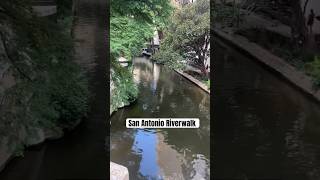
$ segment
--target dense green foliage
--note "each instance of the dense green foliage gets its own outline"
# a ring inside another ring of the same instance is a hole
[[[205,57],[209,55],[210,31],[210,9],[209,0],[198,0],[194,3],[188,4],[180,9],[176,9],[170,20],[172,20],[165,31],[165,37],[161,45],[161,50],[155,55],[154,59],[158,61],[167,63],[175,68],[176,64],[181,64],[178,66],[183,67],[186,62],[181,59],[185,59],[190,62],[191,62],[200,69],[205,74],[206,73],[205,64]]]
[[[123,107],[121,106],[129,105],[132,101],[136,99],[138,92],[136,85],[132,79],[133,79],[132,75],[130,70],[124,69],[117,64],[113,64],[114,69],[111,70],[112,83],[114,83],[114,87],[112,88],[116,88],[112,91],[112,95],[110,107],[110,112],[112,112],[116,111],[118,107]]]
[[[128,60],[130,60],[139,54],[141,50],[152,37],[155,30],[163,28],[167,17],[168,17],[171,11],[171,7],[168,0],[148,0],[144,1],[136,0],[112,0],[111,3],[110,36],[111,56],[111,99],[110,113],[117,110],[117,108],[128,104],[136,98],[138,93],[137,86],[134,84],[131,72],[131,68],[125,68],[118,65],[117,58],[124,57]]]
[[[55,130],[59,130],[71,127],[86,114],[88,97],[87,80],[83,74],[83,70],[73,61],[73,41],[71,37],[71,29],[72,17],[63,18],[63,20],[59,19],[57,23],[45,18],[39,18],[33,15],[28,4],[24,4],[18,1],[9,5],[12,6],[12,12],[9,7],[7,12],[0,12],[1,16],[6,17],[0,24],[11,24],[7,27],[14,27],[13,32],[16,36],[14,40],[10,41],[10,46],[14,46],[12,52],[7,52],[12,63],[16,84],[0,95],[7,97],[9,103],[1,110],[0,133],[0,138],[6,137],[9,138],[9,143],[13,144],[13,148],[21,149],[24,140],[21,137],[21,131],[27,131],[27,136],[33,134],[32,129],[37,128]],[[20,9],[20,13],[10,17],[10,13],[14,13],[16,8]],[[10,38],[10,34],[4,32],[0,35],[6,38]]]
[[[111,11],[112,17],[115,16],[128,16],[135,19],[136,20],[143,21],[143,22],[156,25],[158,27],[164,27],[165,24],[167,20],[167,17],[171,14],[172,8],[169,0],[143,0],[145,1],[137,0],[111,0]]]
[[[315,56],[313,61],[311,62],[306,63],[305,68],[307,73],[313,78],[314,82],[318,89],[320,86],[320,56]]]
[[[181,70],[185,69],[186,64],[184,63],[184,59],[182,55],[178,52],[171,48],[164,45],[165,46],[162,46],[160,51],[156,52],[154,56],[152,58],[158,62],[159,63],[168,65],[170,68],[175,69]]]
[[[125,16],[117,16],[111,18],[110,23],[110,38],[111,51],[114,57],[118,57],[123,56],[127,59],[131,59],[140,52],[144,44],[148,39],[152,37],[153,33],[153,29],[151,25],[142,21],[138,21],[132,18]]]
[[[111,5],[110,36],[111,53],[115,58],[122,55],[129,59],[137,55],[137,54],[148,40],[153,37],[153,32],[157,29],[161,29],[164,25],[166,19],[169,15],[171,11],[171,7],[168,0],[149,0],[145,1],[133,0],[112,0]]]

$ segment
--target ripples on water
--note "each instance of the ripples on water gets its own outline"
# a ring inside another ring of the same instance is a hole
[[[210,102],[209,95],[176,73],[164,67],[157,65],[146,59],[135,59],[133,72],[135,80],[138,84],[140,93],[137,102],[130,106],[120,110],[112,116],[111,139],[111,160],[128,167],[130,176],[134,179],[209,179],[210,157],[210,142],[209,135],[210,129],[209,108]],[[132,118],[137,117],[188,117],[200,118],[201,129],[125,129],[125,119],[128,117]]]
[[[257,179],[262,178],[288,180],[320,180],[320,105],[290,85],[285,80],[275,76],[274,73],[264,69],[261,65],[219,42],[214,55],[215,62],[214,91],[214,130],[213,128],[215,149],[214,156],[214,177],[221,178]]]

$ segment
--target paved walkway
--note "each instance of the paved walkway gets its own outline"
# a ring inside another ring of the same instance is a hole
[[[291,28],[288,26],[283,24],[279,21],[275,20],[267,19],[261,16],[254,13],[251,14],[247,16],[246,17],[244,22],[241,26],[241,27],[248,28],[261,27],[273,32],[277,33],[283,36],[290,38],[291,36]]]
[[[266,17],[263,16],[255,13],[251,13],[250,15],[245,16],[244,21],[240,26],[240,28],[255,28],[255,27],[259,28],[263,28],[268,30],[272,32],[274,32],[286,37],[291,38],[291,27],[280,22],[280,21]],[[313,29],[313,34],[320,34],[320,28],[317,28],[316,25]],[[315,22],[317,21],[316,19]]]
[[[273,32],[290,39],[291,37],[291,27],[280,22],[280,21],[266,17],[263,17],[265,16],[254,13],[249,14],[251,15],[246,15],[243,22],[239,25],[239,28],[231,27],[222,27],[218,25],[215,27],[217,27],[222,31],[228,33],[234,33],[236,30],[241,29],[260,28],[265,29],[271,32]],[[318,47],[316,43],[315,36],[316,34],[320,34],[320,29],[314,28],[313,33],[312,35],[309,35],[308,40],[306,46],[310,51],[310,52],[314,52],[314,53],[319,51],[319,45]]]

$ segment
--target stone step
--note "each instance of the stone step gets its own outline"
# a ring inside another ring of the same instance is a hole
[[[127,168],[121,165],[111,162],[110,163],[110,180],[129,180],[129,173]]]

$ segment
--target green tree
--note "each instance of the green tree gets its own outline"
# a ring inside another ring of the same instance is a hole
[[[116,57],[124,56],[128,59],[129,59],[136,55],[139,51],[143,45],[153,34],[153,29],[151,25],[142,21],[136,21],[135,19],[125,16],[116,16],[111,18],[110,23],[110,37],[111,53],[113,53],[115,58]]]
[[[171,22],[165,32],[165,37],[164,42],[161,47],[160,53],[164,53],[162,51],[166,51],[171,54],[175,52],[179,53],[182,57],[190,61],[203,72],[203,74],[207,75],[207,71],[205,66],[205,62],[206,58],[209,54],[210,34],[210,4],[209,0],[197,0],[196,2],[184,6],[180,9],[177,9],[171,18]],[[169,60],[167,61],[175,61],[175,59]]]
[[[169,0],[111,0],[110,38],[111,56],[111,99],[110,114],[119,107],[129,104],[137,95],[137,88],[133,82],[132,74],[130,72],[130,68],[128,69],[122,67],[117,63],[116,59],[122,56],[129,60],[136,56],[147,41],[153,36],[153,32],[157,29],[161,29],[165,26],[167,17],[170,15],[172,7],[171,8]]]
[[[5,56],[1,56],[2,68],[5,61],[10,65],[8,71],[14,78],[12,81],[12,86],[2,89],[0,93],[1,98],[5,97],[6,101],[2,105],[0,112],[0,143],[4,138],[8,138],[8,143],[12,149],[21,149],[25,144],[35,128],[48,129],[59,132],[63,129],[72,127],[81,119],[86,115],[87,109],[88,91],[87,80],[82,69],[73,60],[73,40],[70,32],[72,24],[69,17],[63,20],[59,18],[56,23],[45,18],[40,18],[34,15],[30,4],[31,0],[5,0],[0,2],[0,46],[2,46],[0,54],[5,54]],[[22,140],[20,134],[26,130],[27,137]]]
[[[111,3],[111,18],[110,22],[111,46],[111,53],[115,55],[114,57],[117,57],[123,54],[128,58],[131,58],[136,55],[138,51],[143,45],[146,41],[152,37],[155,29],[162,29],[165,25],[167,17],[170,15],[172,7],[170,5],[169,0],[146,0],[142,1],[138,0],[112,0]]]

